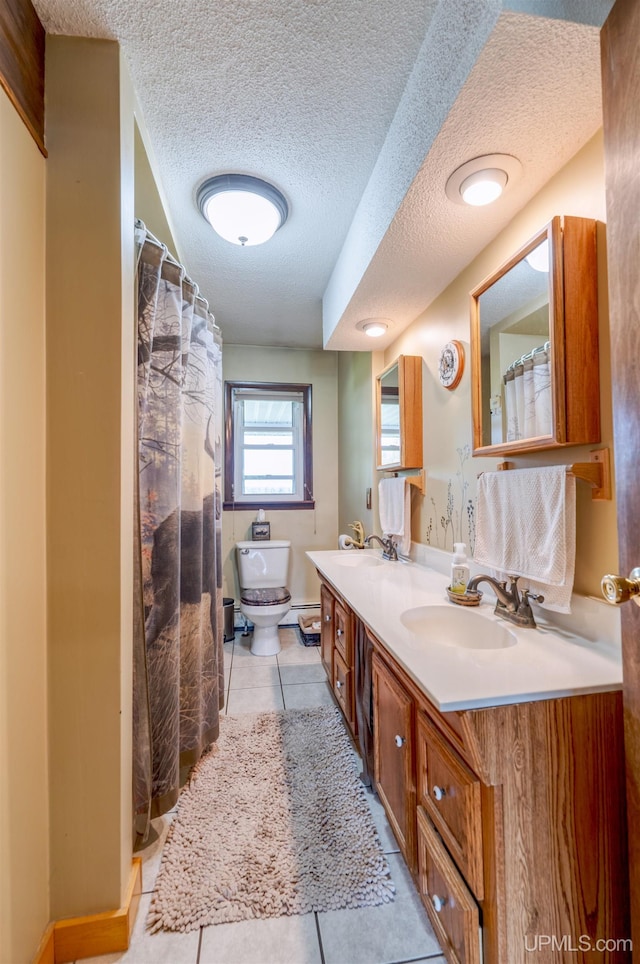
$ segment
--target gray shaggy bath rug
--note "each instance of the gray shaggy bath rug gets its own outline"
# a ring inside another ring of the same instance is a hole
[[[395,889],[366,800],[366,792],[359,779],[352,749],[338,709],[325,707],[222,718],[220,739],[194,769],[189,786],[183,790],[165,849],[146,925],[152,930],[189,931],[209,924],[375,905],[392,900]]]

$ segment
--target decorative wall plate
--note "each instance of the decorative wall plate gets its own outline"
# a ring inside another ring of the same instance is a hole
[[[440,383],[449,390],[455,389],[461,380],[464,369],[464,348],[461,342],[454,340],[445,345],[440,354],[438,367]]]

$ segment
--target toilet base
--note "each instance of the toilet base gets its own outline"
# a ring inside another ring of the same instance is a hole
[[[290,610],[289,596],[287,592],[287,601],[273,605],[251,605],[241,601],[240,608],[245,617],[254,624],[254,633],[251,648],[251,654],[258,656],[273,656],[280,652],[281,646],[278,631],[278,625]]]
[[[251,654],[258,656],[270,656],[275,655],[280,652],[281,647],[277,624],[269,626],[259,626],[254,623],[254,631],[251,646]]]

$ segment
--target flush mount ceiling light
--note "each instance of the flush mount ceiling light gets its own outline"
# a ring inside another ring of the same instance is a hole
[[[232,173],[210,177],[198,187],[196,199],[200,211],[213,228],[223,239],[240,246],[249,246],[261,244],[269,240],[284,223],[288,215],[288,204],[282,193],[269,183],[253,176]]]
[[[475,158],[456,169],[447,181],[445,189],[447,197],[455,203],[476,206],[482,206],[490,203],[499,197],[507,185],[515,182],[521,174],[522,168],[520,162],[514,156],[501,154],[492,154]]]
[[[369,337],[379,337],[385,334],[387,330],[387,325],[379,322],[372,322],[363,326],[363,330]]]
[[[370,337],[380,337],[386,333],[391,324],[390,320],[379,318],[369,318],[357,323],[356,327]]]

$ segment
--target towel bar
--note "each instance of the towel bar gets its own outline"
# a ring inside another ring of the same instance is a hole
[[[425,493],[425,470],[421,469],[416,475],[404,476],[405,480],[411,485],[415,487],[424,495]],[[398,472],[393,472],[390,474],[394,477],[398,477]]]
[[[611,500],[611,481],[610,452],[609,447],[591,451],[591,461],[586,463],[582,462],[577,462],[566,466],[567,473],[581,480],[586,482],[592,486],[592,500]],[[514,467],[514,462],[503,462],[498,464],[497,470],[508,470]]]

